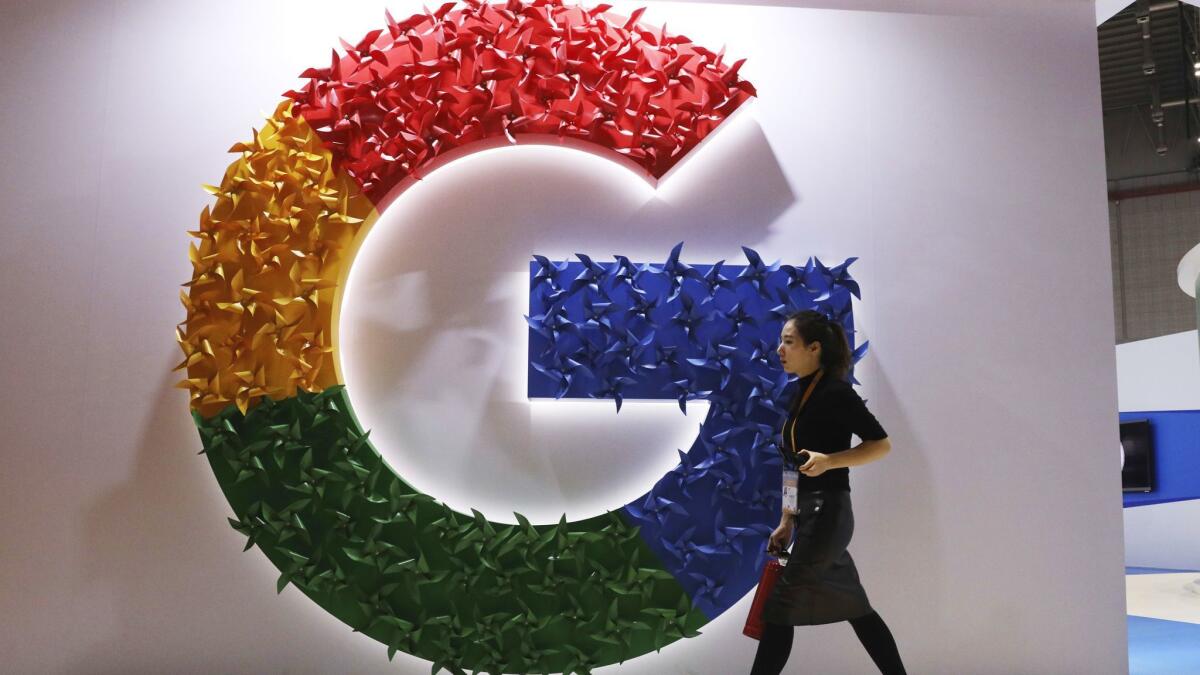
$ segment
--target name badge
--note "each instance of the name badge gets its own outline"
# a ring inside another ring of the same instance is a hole
[[[784,470],[783,475],[782,487],[783,509],[786,513],[796,514],[798,507],[798,490],[799,472],[794,470]]]

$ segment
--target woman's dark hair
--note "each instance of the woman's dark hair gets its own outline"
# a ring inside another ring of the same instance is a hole
[[[821,344],[821,366],[828,376],[845,380],[852,365],[852,355],[845,331],[841,324],[814,310],[804,310],[788,317],[785,323],[791,323],[804,342],[810,344],[815,341]]]

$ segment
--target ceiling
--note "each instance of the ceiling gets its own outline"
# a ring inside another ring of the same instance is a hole
[[[1200,62],[1194,33],[1199,17],[1197,8],[1174,0],[1163,2],[1146,2],[1136,3],[1119,12],[1098,28],[1099,53],[1103,107],[1105,111],[1133,106],[1153,106],[1156,102],[1169,107],[1183,104],[1195,88],[1194,63]]]
[[[1137,0],[1114,14],[1097,28],[1102,105],[1105,119],[1106,149],[1109,180],[1119,180],[1197,169],[1200,156],[1200,39],[1200,8],[1177,0]]]

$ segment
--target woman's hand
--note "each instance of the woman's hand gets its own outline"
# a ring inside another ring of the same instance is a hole
[[[805,450],[808,456],[807,462],[799,467],[799,471],[806,476],[811,477],[816,477],[833,468],[832,459],[829,455],[809,450]]]
[[[768,543],[768,554],[777,555],[786,550],[791,543],[793,532],[793,519],[789,516],[774,530],[770,536]]]

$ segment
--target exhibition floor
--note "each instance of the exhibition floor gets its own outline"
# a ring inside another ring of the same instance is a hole
[[[1126,572],[1130,675],[1194,675],[1200,671],[1200,572],[1149,568],[1127,567]]]

